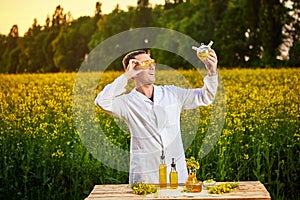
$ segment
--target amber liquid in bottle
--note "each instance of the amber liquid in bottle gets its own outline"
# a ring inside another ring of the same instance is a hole
[[[179,188],[178,187],[178,174],[176,170],[176,165],[173,157],[172,159],[171,169],[170,176],[170,188],[175,189]]]
[[[161,160],[161,164],[159,166],[159,182],[160,188],[166,188],[167,186],[167,167],[165,163],[165,159],[164,152],[162,152]]]
[[[211,52],[211,47],[213,43],[213,41],[209,41],[211,42],[207,45],[204,45],[202,42],[201,45],[199,48],[193,46],[192,49],[196,50],[197,51],[197,55],[199,59],[203,61],[206,60],[206,59],[209,55],[210,50]]]
[[[167,186],[167,168],[166,164],[160,164],[159,169],[159,182],[160,188],[166,188]]]
[[[203,61],[206,60],[207,56],[208,58],[209,52],[207,51],[202,51],[204,52],[199,52],[197,55],[199,58],[200,59]]]

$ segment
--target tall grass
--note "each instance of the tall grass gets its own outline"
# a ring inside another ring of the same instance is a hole
[[[111,169],[96,159],[92,157],[83,144],[74,125],[72,109],[72,93],[76,73],[0,75],[0,199],[82,199],[87,196],[95,184],[118,183],[127,183],[129,174]],[[262,182],[271,194],[272,199],[300,199],[300,158],[300,114],[299,109],[300,69],[239,69],[237,70],[220,70],[226,92],[226,118],[222,133],[216,145],[208,155],[201,159],[197,157],[208,125],[211,113],[211,106],[200,108],[201,117],[197,135],[186,151],[186,157],[193,156],[199,159],[201,166],[198,173],[198,179],[203,180],[211,177],[219,181],[258,180]],[[98,119],[108,138],[123,149],[128,150],[129,146],[129,137],[121,133],[113,122],[113,118],[98,110]],[[180,71],[192,87],[201,86],[202,80],[192,71]],[[102,75],[98,91],[121,73],[108,72]],[[168,73],[161,72],[158,81],[160,77],[168,76]]]

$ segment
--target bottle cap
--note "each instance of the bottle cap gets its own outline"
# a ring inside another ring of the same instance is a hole
[[[172,160],[171,167],[175,167],[176,166],[175,161],[175,159],[173,157]]]

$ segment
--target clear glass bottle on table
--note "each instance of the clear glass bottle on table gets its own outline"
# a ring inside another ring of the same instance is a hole
[[[171,169],[170,174],[169,178],[170,176],[170,188],[175,189],[179,188],[178,187],[178,172],[176,171],[176,167],[175,160],[176,159],[172,158]]]
[[[161,162],[161,164],[159,166],[159,184],[160,188],[166,188],[167,186],[167,167],[165,163],[165,158],[164,151],[162,151]]]

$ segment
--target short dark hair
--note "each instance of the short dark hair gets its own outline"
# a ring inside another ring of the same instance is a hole
[[[142,54],[146,54],[148,53],[144,50],[138,50],[131,52],[124,56],[123,60],[122,61],[123,66],[125,71],[129,63],[129,60],[134,59],[135,59],[136,56]]]

